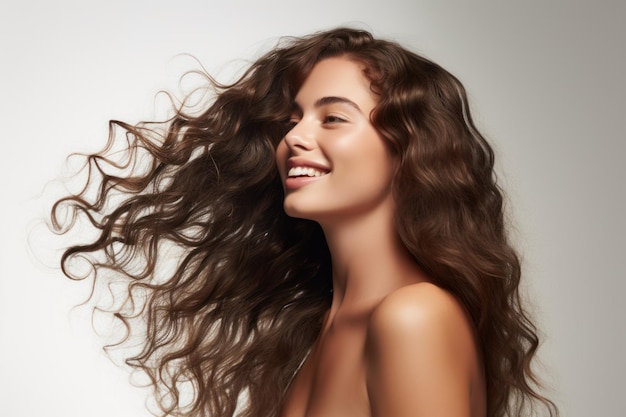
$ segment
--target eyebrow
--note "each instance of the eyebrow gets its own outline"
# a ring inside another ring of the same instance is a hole
[[[344,97],[334,96],[327,96],[320,98],[314,102],[314,107],[317,108],[332,104],[338,103],[342,104],[346,104],[354,108],[361,113],[363,112],[356,103],[349,99]],[[296,102],[294,102],[294,108],[301,109],[301,106]]]

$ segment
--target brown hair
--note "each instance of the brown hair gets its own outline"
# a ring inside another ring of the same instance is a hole
[[[522,308],[519,295],[520,267],[516,254],[507,242],[501,193],[495,181],[493,151],[472,123],[464,88],[455,77],[434,63],[388,41],[374,39],[367,31],[340,28],[302,38],[287,38],[251,65],[239,80],[228,86],[211,81],[216,94],[206,110],[195,117],[180,109],[165,125],[146,123],[135,126],[112,120],[108,148],[87,157],[88,175],[86,190],[58,201],[52,209],[53,226],[62,233],[82,217],[99,231],[96,240],[68,248],[62,256],[62,271],[71,278],[81,278],[71,271],[76,257],[89,259],[96,280],[107,279],[109,270],[128,278],[125,303],[113,313],[134,332],[139,318],[145,331],[141,351],[126,361],[129,365],[144,370],[150,379],[163,414],[186,416],[232,416],[243,394],[247,397],[241,416],[276,416],[293,375],[317,336],[331,299],[330,257],[322,231],[315,222],[287,217],[282,208],[283,190],[274,163],[274,149],[287,130],[293,97],[316,63],[330,56],[345,56],[362,64],[380,101],[372,114],[372,123],[400,157],[400,165],[393,186],[397,207],[397,226],[403,242],[434,283],[455,295],[471,315],[482,347],[487,384],[488,417],[517,416],[533,403],[543,404],[552,416],[558,414],[554,404],[535,391],[538,382],[530,366],[538,345],[537,331]],[[118,127],[126,131],[125,160],[113,159],[110,152],[119,136]],[[162,265],[172,247],[179,248],[174,269]],[[180,388],[191,382],[194,398],[183,404]],[[66,208],[73,213],[66,222],[59,221]]]

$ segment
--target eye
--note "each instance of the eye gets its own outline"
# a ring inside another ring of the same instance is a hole
[[[299,121],[297,118],[293,117],[292,117],[289,119],[284,121],[283,124],[285,128],[285,131],[288,132],[294,128],[298,123]]]
[[[346,119],[336,115],[327,115],[324,119],[323,123],[324,122],[326,124],[330,124],[346,122]]]

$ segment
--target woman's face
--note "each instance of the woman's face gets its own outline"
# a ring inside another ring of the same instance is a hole
[[[296,95],[291,120],[294,125],[279,144],[276,151],[277,166],[285,189],[284,207],[287,214],[293,217],[305,218],[322,222],[345,219],[392,207],[391,186],[395,164],[389,148],[370,122],[370,114],[377,103],[377,99],[370,89],[370,81],[364,76],[360,65],[344,57],[324,59],[316,65]]]

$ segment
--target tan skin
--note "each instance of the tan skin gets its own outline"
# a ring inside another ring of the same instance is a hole
[[[450,294],[430,283],[429,278],[418,266],[401,242],[393,222],[395,207],[390,186],[397,161],[372,125],[369,116],[377,102],[360,65],[344,57],[323,60],[317,64],[297,94],[292,119],[294,126],[277,147],[277,165],[285,186],[285,210],[289,215],[317,221],[323,228],[333,260],[333,301],[318,339],[293,381],[282,413],[284,417],[484,417],[486,400],[485,385],[478,345],[472,325],[460,303]]]

